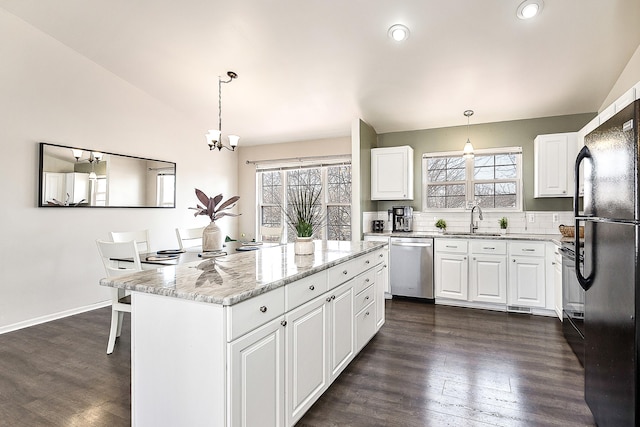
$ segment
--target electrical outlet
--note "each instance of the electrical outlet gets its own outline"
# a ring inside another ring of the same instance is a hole
[[[535,214],[531,213],[529,213],[528,216],[528,222],[533,223],[535,222]]]
[[[559,218],[558,214],[553,214],[552,217],[552,221],[555,223],[559,222]]]

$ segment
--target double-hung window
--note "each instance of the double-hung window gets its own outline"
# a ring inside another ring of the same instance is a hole
[[[325,238],[329,240],[351,240],[351,163],[342,161],[326,164],[290,166],[279,165],[278,168],[258,165],[256,172],[257,194],[257,230],[264,226],[271,227],[282,227],[285,240],[291,242],[295,240],[295,230],[287,224],[282,208],[287,209],[287,195],[301,187],[314,187],[321,191],[321,209],[325,216],[322,229],[314,238]]]
[[[483,209],[494,210],[521,210],[522,202],[522,181],[521,177],[522,151],[521,147],[510,147],[493,149],[476,150],[474,158],[465,158],[462,152],[430,153],[423,154],[422,165],[422,186],[423,211],[446,210],[464,210],[476,204]]]

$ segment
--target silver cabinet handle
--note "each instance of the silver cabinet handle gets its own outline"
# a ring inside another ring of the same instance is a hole
[[[282,326],[286,326],[287,325],[287,321],[285,320],[283,320],[280,322]]]
[[[365,314],[367,316],[370,314],[368,310]]]
[[[458,248],[457,246],[453,245],[445,245],[445,247],[450,248]]]
[[[332,295],[331,298],[333,300],[335,300],[336,296],[334,295]]]
[[[327,297],[326,300],[327,302],[331,302],[332,298],[331,300],[331,296]]]
[[[384,257],[384,254],[380,253],[382,254],[379,254],[380,259],[381,258]]]
[[[475,257],[473,257],[474,262],[476,260],[478,259]]]
[[[367,296],[366,295],[365,300],[369,300],[369,296]]]
[[[312,292],[315,288],[314,285],[310,285],[309,288]]]
[[[371,261],[367,260],[366,259],[365,264],[370,264],[370,262]]]
[[[395,246],[414,247],[430,247],[433,245],[430,243],[403,243],[393,242],[392,245]],[[456,248],[458,246],[446,246],[448,247],[452,247]]]
[[[463,256],[463,260],[466,260],[467,259],[466,255],[464,258]]]
[[[347,269],[346,271],[345,269],[342,273],[345,275],[349,274],[348,273]]]
[[[265,313],[267,311],[267,307],[266,306],[262,306],[259,308],[260,312]]]
[[[490,250],[494,250],[497,248],[493,247],[484,247],[481,249]]]
[[[535,249],[527,248],[523,248],[522,251],[525,252],[535,252]]]
[[[365,278],[365,283],[367,283],[371,280],[367,278],[366,280]]]
[[[516,261],[517,260],[513,259],[513,262],[516,263]]]

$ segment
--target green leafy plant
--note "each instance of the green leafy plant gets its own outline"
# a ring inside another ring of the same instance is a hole
[[[506,230],[508,226],[508,219],[505,217],[503,217],[498,220],[500,228]]]
[[[289,189],[287,195],[287,207],[285,208],[280,204],[281,208],[285,214],[287,221],[291,227],[295,229],[297,237],[312,237],[323,225],[325,218],[320,201],[321,193],[321,187],[315,186],[301,186],[293,189]]]
[[[435,224],[435,227],[444,231],[446,229],[447,225],[445,220],[443,219],[438,219]]]
[[[224,196],[220,194],[214,197],[208,197],[205,193],[198,189],[195,189],[195,194],[202,205],[198,204],[197,207],[190,207],[189,209],[197,210],[193,216],[204,215],[209,216],[210,220],[213,222],[225,216],[237,216],[241,215],[228,212],[223,212],[234,207],[240,196],[233,196],[221,204],[220,203]]]

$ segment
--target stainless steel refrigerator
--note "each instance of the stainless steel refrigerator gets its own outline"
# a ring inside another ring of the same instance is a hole
[[[639,177],[639,150],[638,121],[640,117],[640,101],[636,101],[619,112],[585,137],[585,146],[576,158],[575,173],[577,178],[580,164],[584,162],[584,215],[578,215],[578,178],[575,185],[574,209],[576,228],[584,223],[584,266],[581,272],[580,263],[576,263],[576,275],[580,284],[585,290],[584,331],[585,335],[584,365],[585,373],[585,398],[599,427],[638,426],[638,367],[639,331],[637,318],[640,299],[638,271],[638,253],[640,216]],[[576,232],[576,248],[579,248],[578,239],[579,233]]]

